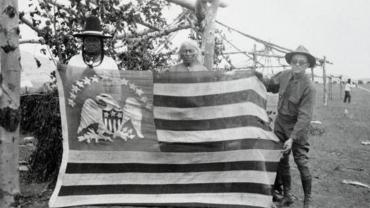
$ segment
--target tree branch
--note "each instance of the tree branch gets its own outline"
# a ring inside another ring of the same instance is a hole
[[[134,34],[122,35],[118,35],[117,38],[120,39],[131,39],[133,40],[138,39],[138,40],[142,39],[151,38],[155,38],[165,36],[173,32],[180,31],[178,30],[183,30],[191,28],[191,25],[189,24],[181,24],[183,25],[179,25],[172,27],[170,27],[166,29],[158,31],[147,30]]]
[[[26,43],[31,44],[44,44],[44,39],[42,38],[38,39],[29,39],[21,40],[20,39],[19,44],[28,44]]]
[[[57,7],[61,8],[70,14],[74,15],[78,15],[71,9],[66,7],[66,6],[56,2],[57,1],[48,0],[44,0],[45,3],[48,3]],[[141,20],[135,20],[136,23],[144,26],[155,31],[159,31],[161,30],[157,27],[145,22]],[[97,7],[98,6],[93,3],[94,2],[90,2],[90,4],[91,4]],[[86,4],[80,3],[84,5]]]
[[[39,34],[37,35],[41,35],[43,34],[42,29],[39,28],[33,25],[32,22],[24,17],[24,13],[22,11],[19,16],[19,18],[22,22],[28,26],[33,30]]]

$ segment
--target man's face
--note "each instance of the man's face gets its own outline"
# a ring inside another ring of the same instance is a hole
[[[292,68],[293,73],[297,74],[302,73],[304,73],[307,68],[309,67],[309,63],[307,57],[305,55],[297,54],[292,57],[290,64]]]
[[[95,56],[100,54],[102,50],[101,47],[101,38],[96,37],[92,36],[88,36],[83,39],[84,49],[85,53],[88,55],[90,55]]]
[[[183,46],[180,52],[180,56],[182,60],[185,65],[189,65],[195,62],[196,62],[197,56],[197,52],[193,47],[189,46]]]

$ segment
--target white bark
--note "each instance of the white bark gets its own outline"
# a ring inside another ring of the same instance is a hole
[[[219,0],[214,0],[209,8],[207,8],[205,19],[205,26],[204,31],[202,37],[202,50],[204,53],[204,64],[203,64],[208,70],[212,70],[213,68],[214,57],[215,39],[215,23],[219,2]]]
[[[6,108],[19,109],[20,72],[21,68],[20,61],[19,43],[18,12],[18,0],[0,0],[0,58],[1,74],[3,78],[3,81],[1,85],[2,95],[0,95],[0,109],[3,110]],[[3,128],[4,122],[0,126],[0,207],[13,207],[12,203],[14,202],[14,196],[19,193],[18,155],[18,145],[19,131],[9,132]]]

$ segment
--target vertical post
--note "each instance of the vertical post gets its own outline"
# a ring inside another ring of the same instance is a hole
[[[212,70],[213,66],[214,58],[215,36],[215,24],[216,16],[219,4],[219,0],[215,0],[211,2],[211,6],[208,7],[206,13],[205,22],[205,26],[204,31],[202,37],[202,50],[204,53],[204,65],[208,70]]]
[[[257,51],[257,47],[255,43],[254,45],[253,52],[253,62],[254,66],[253,64],[253,70],[256,70],[257,68],[257,53],[256,55]]]
[[[19,122],[20,79],[21,66],[20,63],[19,40],[19,27],[18,0],[2,0],[0,3],[0,83],[0,207],[12,207],[14,204],[14,198],[19,192],[18,154]]]
[[[329,90],[328,95],[329,93],[329,99],[332,100],[333,99],[332,92],[332,78],[334,78],[330,75],[328,78],[329,82],[328,85],[329,83]]]
[[[343,90],[342,85],[343,87],[342,82],[342,76],[340,76],[340,101],[342,98],[342,94]]]
[[[314,68],[311,68],[311,77],[313,83],[314,81]]]
[[[323,98],[324,106],[327,106],[327,101],[328,97],[327,90],[326,75],[326,58],[324,55],[322,67],[323,71]]]

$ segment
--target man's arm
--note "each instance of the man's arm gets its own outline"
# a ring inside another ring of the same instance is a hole
[[[296,140],[302,132],[304,130],[309,126],[311,119],[312,121],[313,108],[315,100],[315,89],[312,87],[308,87],[310,88],[307,88],[301,101],[300,105],[298,109],[298,114],[297,123],[296,123],[292,132],[290,136],[293,140]]]
[[[271,78],[263,78],[263,77],[262,73],[256,72],[255,73],[255,74],[260,81],[265,85],[267,92],[270,92],[275,93],[279,92],[280,83],[279,82],[280,77],[281,73],[281,72],[278,73]]]

